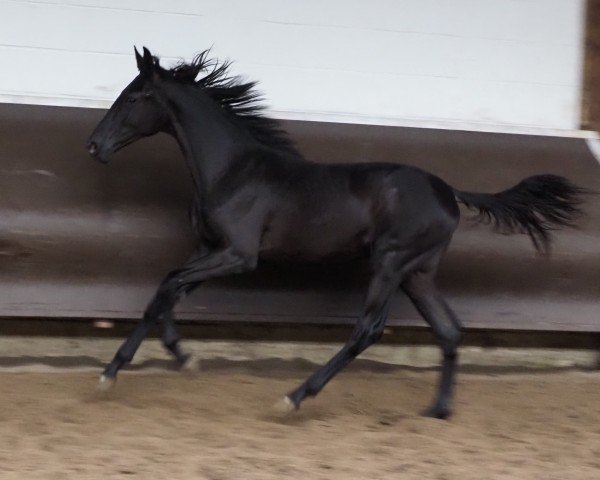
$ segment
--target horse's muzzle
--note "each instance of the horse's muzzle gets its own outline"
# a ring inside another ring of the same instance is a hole
[[[98,146],[95,142],[91,141],[90,141],[86,144],[86,148],[91,156],[96,156],[99,150]]]
[[[85,148],[92,157],[99,162],[104,164],[108,163],[108,155],[106,151],[99,146],[96,142],[92,141],[88,141]]]

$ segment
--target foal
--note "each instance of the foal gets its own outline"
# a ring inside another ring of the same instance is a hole
[[[180,296],[208,279],[253,270],[260,259],[287,259],[325,262],[331,257],[370,258],[371,276],[362,313],[348,342],[330,361],[285,397],[283,403],[290,409],[297,409],[306,397],[314,396],[344,367],[382,336],[392,297],[397,288],[403,289],[435,334],[444,355],[438,393],[427,414],[441,419],[449,416],[461,324],[436,287],[434,279],[438,265],[451,240],[459,220],[458,201],[480,211],[480,218],[492,220],[505,231],[528,233],[538,251],[546,252],[550,242],[549,229],[570,224],[577,214],[580,190],[562,177],[547,175],[530,177],[508,190],[495,194],[458,192],[439,178],[414,167],[388,163],[373,163],[330,165],[307,162],[273,121],[263,116],[254,85],[228,76],[228,65],[209,60],[207,50],[196,57],[193,62],[165,70],[145,47],[142,55],[135,51],[139,73],[119,96],[86,143],[89,153],[104,164],[115,151],[141,138],[163,132],[173,135],[181,148],[195,185],[194,217],[198,232],[198,248],[184,265],[166,275],[137,327],[122,345],[100,379],[105,385],[112,383],[121,367],[130,361],[151,327],[159,321],[163,327],[163,343],[183,366],[190,358],[181,351],[173,320],[173,309]]]

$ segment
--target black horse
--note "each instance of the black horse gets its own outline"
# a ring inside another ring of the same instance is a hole
[[[86,143],[89,154],[105,164],[112,153],[141,138],[165,131],[179,143],[195,184],[194,221],[198,235],[198,248],[183,266],[167,274],[145,312],[144,317],[104,371],[100,382],[112,383],[121,367],[130,361],[153,324],[162,323],[164,345],[183,366],[190,358],[181,351],[171,312],[179,297],[208,279],[253,270],[260,259],[275,259],[324,262],[334,257],[369,258],[372,271],[364,307],[349,341],[330,361],[282,400],[289,410],[297,408],[306,397],[316,395],[328,381],[382,335],[393,293],[401,287],[432,328],[443,352],[443,364],[438,394],[427,414],[441,419],[449,416],[457,352],[461,331],[461,324],[436,287],[434,279],[438,265],[451,240],[459,220],[458,201],[479,211],[481,220],[492,221],[505,232],[529,234],[537,251],[548,252],[551,228],[571,225],[579,212],[581,190],[562,177],[547,175],[529,177],[510,189],[494,194],[468,193],[455,190],[439,178],[417,168],[391,163],[376,163],[329,165],[306,161],[274,121],[263,116],[254,84],[228,75],[228,64],[209,60],[207,50],[190,62],[165,70],[145,47],[142,55],[135,51],[139,75],[124,89]]]

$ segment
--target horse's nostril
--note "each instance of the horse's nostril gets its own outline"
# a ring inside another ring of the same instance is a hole
[[[91,155],[95,155],[97,153],[98,149],[98,147],[96,143],[94,142],[88,142],[87,146],[86,146],[88,151]]]

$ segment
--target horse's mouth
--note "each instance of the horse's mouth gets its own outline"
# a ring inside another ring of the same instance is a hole
[[[98,146],[96,142],[91,141],[87,143],[86,148],[91,156],[94,157],[96,156],[99,150]]]
[[[91,157],[98,161],[102,163],[108,163],[108,154],[99,146],[97,142],[93,141],[88,141],[85,147]]]
[[[109,163],[109,158],[110,156],[126,146],[134,142],[137,138],[131,138],[115,142],[112,146],[101,148],[103,147],[94,141],[90,141],[86,144],[86,148],[89,154],[96,160],[103,164]]]

